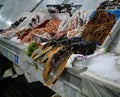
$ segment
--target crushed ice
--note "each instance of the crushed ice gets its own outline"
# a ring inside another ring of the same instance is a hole
[[[115,56],[115,54],[108,53],[106,54],[102,54],[96,57],[92,58],[92,59],[88,66],[88,71],[89,71],[97,75],[98,76],[102,77],[106,79],[120,83],[120,71],[117,67],[116,65],[116,61],[119,57],[120,59],[120,56]]]

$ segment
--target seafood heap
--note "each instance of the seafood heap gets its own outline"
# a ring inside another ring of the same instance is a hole
[[[69,38],[73,37],[77,34],[79,33],[77,31],[79,27],[81,27],[86,23],[87,15],[86,16],[84,12],[76,12],[75,16],[73,16],[67,25],[63,30],[56,34],[55,34],[54,38],[59,38],[63,36],[67,36]]]
[[[57,32],[59,25],[61,22],[61,20],[57,19],[53,18],[55,19],[51,19],[47,20],[43,23],[34,28],[30,28],[26,30],[20,31],[15,35],[18,36],[18,39],[21,39],[21,42],[19,43],[30,42],[35,34],[37,34],[41,35],[45,33],[47,33],[51,35],[53,35]]]
[[[92,41],[86,42],[81,39],[82,38],[76,37],[72,37],[74,38],[64,38],[54,39],[49,42],[41,47],[34,51],[31,57],[35,60],[37,60],[38,59],[40,64],[44,62],[45,64],[43,74],[43,79],[45,82],[44,86],[45,85],[48,86],[54,83],[59,77],[62,73],[66,66],[68,60],[71,54],[79,54],[88,55],[93,54],[96,48],[96,43]]]
[[[116,21],[115,19],[115,15],[110,13],[105,12],[107,11],[101,10],[98,9],[98,11],[97,9],[94,15],[90,20],[85,26],[84,30],[82,32],[82,38],[86,41],[97,41],[99,44],[100,45],[102,44],[108,35],[110,35],[110,32]]]
[[[73,30],[77,28],[80,24],[80,20],[79,22],[78,17],[76,17],[76,18],[72,20],[66,28],[65,30],[61,31],[54,36],[54,38],[59,38],[63,36],[66,36],[68,32]]]

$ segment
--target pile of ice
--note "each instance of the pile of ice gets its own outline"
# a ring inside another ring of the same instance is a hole
[[[116,56],[115,54],[108,53],[106,54],[102,54],[96,57],[92,58],[92,59],[89,64],[88,67],[88,71],[89,71],[95,74],[96,75],[109,80],[120,83],[120,71],[117,67],[116,64],[116,60],[120,59],[120,56]]]
[[[87,67],[87,66],[89,63],[91,58],[94,57],[95,57],[103,53],[104,53],[105,49],[106,48],[102,48],[100,49],[96,49],[96,52],[95,50],[94,54],[83,56],[85,55],[79,54],[72,54],[69,59],[67,63],[66,68],[70,68],[74,67],[81,68],[81,69],[85,67]]]

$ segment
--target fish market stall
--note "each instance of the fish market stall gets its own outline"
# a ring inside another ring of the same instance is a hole
[[[15,22],[8,29],[3,29],[0,33],[0,53],[13,62],[15,71],[18,76],[24,74],[29,83],[39,81],[63,97],[120,97],[120,76],[119,78],[120,70],[120,13],[120,9],[115,9],[109,10],[108,7],[102,7],[102,3],[96,10],[85,10],[84,7],[74,12],[71,17],[68,13],[49,13],[47,9],[31,12],[24,13],[16,17],[16,21],[21,23],[17,27]],[[44,3],[48,2],[43,0],[43,4]],[[113,1],[109,1],[108,5]],[[98,0],[99,3],[103,1]],[[71,3],[71,0],[67,3]],[[23,22],[20,22],[22,18]]]

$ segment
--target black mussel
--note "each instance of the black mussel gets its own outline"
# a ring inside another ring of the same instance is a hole
[[[27,17],[21,17],[19,20],[19,22],[23,22],[26,18]]]

